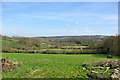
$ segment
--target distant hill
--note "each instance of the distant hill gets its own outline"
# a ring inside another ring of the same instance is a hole
[[[2,41],[2,51],[5,52],[18,52],[22,50],[24,54],[24,50],[26,52],[28,52],[32,50],[36,50],[38,51],[46,49],[69,49],[67,48],[72,49],[80,49],[81,47],[85,47],[87,51],[87,49],[94,50],[92,49],[99,51],[96,53],[112,54],[119,55],[118,52],[118,40],[120,40],[120,36],[111,36],[95,35],[86,35],[84,36],[60,36],[44,37],[23,37],[13,36],[15,37],[2,36],[2,40],[0,40],[1,43]],[[88,50],[86,53],[87,53],[90,51]],[[49,54],[49,51],[48,52]]]
[[[97,35],[86,35],[84,36],[57,36],[45,37],[39,37],[42,38],[75,38],[88,39],[103,39],[108,37],[110,36]]]
[[[6,36],[2,36],[2,45],[3,49],[13,49],[11,48],[17,49],[21,49],[25,50],[24,49],[28,50],[35,49],[35,50],[38,49],[36,50],[47,48],[62,48],[64,46],[86,46],[86,45],[92,48],[97,46],[101,41],[108,37],[109,36],[95,35],[94,36],[92,35],[93,36],[87,35],[85,36],[60,36],[44,37],[20,37],[16,36],[10,37]]]

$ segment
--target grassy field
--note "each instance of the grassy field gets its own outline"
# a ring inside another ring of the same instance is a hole
[[[70,48],[68,47],[79,48],[86,48],[90,46],[64,46],[66,47]]]
[[[100,54],[81,54],[77,55],[67,54],[31,54],[23,53],[25,54],[21,53],[3,53],[3,55],[1,55],[5,58],[8,57],[8,59],[14,61],[18,61],[16,62],[20,65],[18,65],[17,69],[12,72],[3,72],[2,75],[4,78],[74,78],[72,77],[77,78],[87,78],[86,73],[90,71],[88,71],[82,70],[82,64],[92,62],[106,60],[110,60],[106,58],[106,55]],[[118,59],[115,55],[113,58],[113,59],[117,60]]]
[[[45,54],[83,54],[90,53],[88,54],[92,53],[90,54],[96,53],[96,50],[94,49],[83,49],[85,50],[77,49],[41,49],[39,50],[42,54],[42,52]]]
[[[40,51],[52,50],[56,50],[65,51],[70,51],[77,50],[81,51],[81,49],[40,49]]]

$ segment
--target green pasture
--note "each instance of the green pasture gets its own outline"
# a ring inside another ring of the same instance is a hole
[[[8,59],[18,63],[18,65],[17,69],[16,69],[12,72],[3,72],[2,75],[4,78],[89,78],[86,75],[87,71],[88,73],[89,71],[82,70],[83,67],[81,66],[85,63],[89,63],[97,61],[110,60],[111,60],[111,59],[107,59],[106,56],[108,55],[98,54],[77,54],[79,55],[71,54],[36,54],[20,53],[3,53],[2,56],[3,57],[5,58],[8,57]],[[115,60],[119,59],[115,56],[112,57],[114,58],[111,58]],[[106,77],[108,77],[107,75]]]
[[[70,48],[88,48],[90,46],[64,46],[61,48],[67,48],[65,49]]]

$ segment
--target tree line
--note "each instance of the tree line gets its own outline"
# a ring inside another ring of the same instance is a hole
[[[67,37],[53,38],[48,38],[32,37],[14,37],[2,36],[2,51],[5,52],[13,52],[22,53],[20,52],[27,53],[42,53],[38,50],[43,49],[62,49],[64,45],[65,46],[88,46],[90,50],[88,50],[88,52],[87,51],[87,50],[84,52],[88,53],[92,50],[93,48],[95,51],[94,52],[94,54],[96,50],[96,55],[97,54],[107,54],[116,55],[120,55],[119,52],[119,48],[120,46],[118,42],[120,41],[120,36],[113,36],[102,38],[85,38],[75,37],[71,37],[65,38]],[[48,51],[45,52],[47,53],[51,53],[53,52],[54,53],[59,51],[52,51],[48,50]],[[78,51],[74,52],[72,51],[71,53],[79,53]],[[62,53],[69,53],[71,52],[65,52],[65,51]]]
[[[120,36],[111,36],[107,38],[102,41],[102,43],[97,46],[97,49],[98,53],[101,53],[115,55],[120,56],[120,42],[119,44],[120,40]]]

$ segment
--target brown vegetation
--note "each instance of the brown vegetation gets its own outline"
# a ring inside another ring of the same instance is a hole
[[[93,63],[91,64],[95,66],[96,67],[87,67],[84,63],[84,70],[89,70],[89,68],[93,70],[97,68],[100,69],[104,69],[106,70],[102,72],[93,71],[89,71],[91,72],[87,73],[87,76],[91,78],[96,78],[94,79],[99,78],[104,78],[102,74],[105,73],[110,69],[109,74],[110,72],[110,78],[114,80],[116,78],[118,80],[120,79],[120,61],[119,60],[115,61],[116,60],[113,60],[109,61],[101,61]],[[106,68],[107,69],[105,69],[105,68]]]
[[[17,67],[17,63],[15,63],[11,61],[6,58],[2,58],[1,60],[2,66],[2,70],[3,72],[12,71]]]

